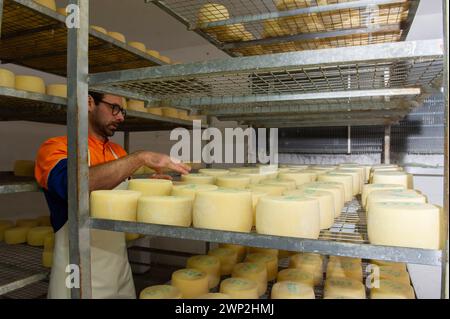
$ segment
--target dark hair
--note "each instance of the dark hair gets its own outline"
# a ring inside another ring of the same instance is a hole
[[[103,93],[96,92],[92,91],[89,91],[88,93],[93,99],[95,104],[97,105],[99,104],[101,100],[103,100],[105,94]]]

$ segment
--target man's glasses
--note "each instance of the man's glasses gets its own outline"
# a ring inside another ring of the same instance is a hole
[[[100,102],[105,104],[109,106],[110,107],[112,111],[112,115],[115,116],[116,116],[120,113],[122,113],[123,117],[126,117],[127,111],[118,104],[115,104],[107,102],[108,101],[101,100]]]

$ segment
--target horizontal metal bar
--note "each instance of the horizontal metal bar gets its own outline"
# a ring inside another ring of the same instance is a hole
[[[199,253],[192,253],[176,251],[167,250],[154,248],[137,246],[133,246],[128,248],[128,250],[142,252],[159,254],[164,255],[174,256],[181,257],[190,257]]]
[[[285,122],[277,124],[267,124],[263,122],[259,123],[260,122],[243,121],[239,124],[246,125],[253,125],[254,127],[267,128],[284,128],[307,127],[339,127],[343,126],[345,127],[349,125],[354,126],[377,126],[398,123],[402,118],[394,118],[392,119],[376,119],[364,120],[360,119],[356,120],[327,121],[306,121]]]
[[[194,228],[188,227],[177,227],[152,224],[129,222],[95,219],[90,218],[90,224],[91,228],[123,232],[138,233],[148,235],[204,241],[219,243],[229,243],[255,247],[261,247],[288,250],[289,251],[310,252],[328,255],[355,257],[383,260],[387,260],[395,262],[405,262],[417,264],[434,265],[440,265],[442,252],[438,250],[432,250],[359,244],[347,243],[332,241],[318,240],[273,236],[250,233],[243,233]]]
[[[29,285],[40,281],[48,278],[48,273],[39,273],[41,274],[36,274],[23,279],[12,282],[2,286],[0,286],[0,296],[11,292]]]
[[[397,60],[408,59],[420,57],[441,57],[443,53],[443,40],[418,41],[378,44],[364,46],[316,50],[248,57],[230,58],[208,61],[158,67],[149,67],[130,70],[106,72],[95,74],[89,76],[89,83],[91,87],[103,84],[113,84],[134,81],[141,81],[182,79],[188,77],[195,77],[253,72],[259,72],[283,70],[290,68],[321,66],[362,62]]]
[[[18,183],[4,184],[0,185],[0,194],[8,194],[26,192],[36,192],[40,191],[40,188],[36,182],[30,182],[28,183]]]
[[[67,105],[67,99],[62,97],[54,96],[43,94],[32,92],[18,90],[4,87],[0,87],[0,96],[3,96],[17,98],[30,100],[42,102],[58,105]]]
[[[38,13],[42,15],[47,16],[55,20],[65,23],[66,17],[51,9],[39,4],[38,3],[31,0],[14,0],[14,2],[19,4]]]

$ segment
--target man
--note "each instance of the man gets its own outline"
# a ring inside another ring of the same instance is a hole
[[[167,155],[145,151],[139,151],[128,155],[120,145],[110,142],[108,138],[113,136],[119,125],[125,120],[126,112],[121,106],[122,98],[114,95],[89,92],[88,103],[88,149],[89,171],[89,191],[114,189],[127,179],[140,167],[147,166],[160,173],[166,168],[185,174],[189,172],[189,167],[183,164],[178,164],[172,161]],[[55,241],[54,254],[48,298],[70,298],[70,290],[66,285],[66,268],[69,264],[68,253],[68,232],[67,147],[67,136],[50,138],[40,146],[36,161],[35,178],[43,189],[51,214],[51,222],[55,232]],[[96,230],[91,230],[91,264],[92,294],[93,298],[135,298],[135,293],[130,266],[128,260],[124,233]]]

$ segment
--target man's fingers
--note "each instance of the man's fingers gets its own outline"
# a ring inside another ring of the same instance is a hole
[[[169,168],[184,175],[184,174],[188,174],[190,170],[188,166],[187,168],[186,165],[182,164],[176,164],[172,162],[170,162],[168,166],[168,168]]]
[[[151,176],[151,179],[161,179],[172,180],[172,177],[168,175],[162,174],[155,174]]]

